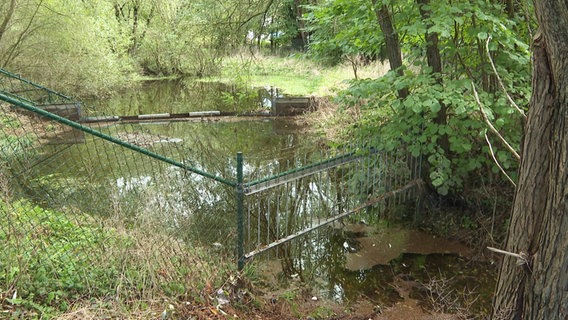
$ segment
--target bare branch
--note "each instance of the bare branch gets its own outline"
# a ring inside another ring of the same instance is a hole
[[[487,249],[493,252],[506,255],[517,258],[519,260],[519,264],[528,264],[528,256],[527,254],[522,252],[518,254],[499,249],[492,247],[487,247]]]
[[[486,133],[484,135],[490,150],[490,152],[494,161],[498,167],[501,171],[512,184],[516,187],[516,184],[510,177],[502,167],[498,161],[494,153],[492,146],[488,137]]]
[[[27,37],[37,29],[32,27],[35,19],[40,9],[43,4],[44,0],[40,0],[35,9],[35,10],[30,18],[28,23],[26,27],[21,32],[17,38],[16,42],[12,45],[9,53],[7,53],[6,57],[2,63],[2,66],[8,66],[9,62],[17,56],[17,50],[22,44]]]
[[[503,83],[501,78],[498,73],[493,60],[490,53],[489,48],[489,43],[491,39],[491,35],[487,38],[486,45],[486,52],[495,75],[501,88],[502,89],[511,105],[522,115],[525,120],[527,118],[525,113],[514,101],[508,93],[506,88]]]
[[[489,127],[489,128],[499,139],[514,156],[517,160],[520,160],[520,156],[517,152],[506,140],[495,128],[491,123],[488,118],[483,109],[483,106],[480,100],[474,83],[472,81],[472,86],[474,94],[475,99],[479,106],[480,111],[483,118],[486,123]]]
[[[16,5],[16,0],[11,0],[10,4],[3,21],[0,25],[0,43],[2,39],[4,34],[7,30],[7,27],[14,14]]]
[[[501,254],[517,258],[517,260],[516,264],[519,266],[526,266],[527,270],[531,273],[532,273],[532,257],[528,254],[525,252],[514,253],[499,249],[492,247],[487,247],[490,251]]]

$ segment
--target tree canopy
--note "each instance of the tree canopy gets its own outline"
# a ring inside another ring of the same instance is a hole
[[[361,108],[365,113],[355,131],[368,138],[369,143],[387,148],[397,148],[404,144],[414,156],[424,155],[429,165],[425,178],[441,195],[455,192],[463,188],[465,180],[499,179],[499,168],[489,156],[491,144],[497,161],[514,181],[518,161],[489,131],[480,111],[480,104],[488,119],[504,138],[515,146],[519,146],[523,117],[511,102],[524,112],[527,108],[530,89],[530,38],[534,28],[533,9],[529,3],[518,5],[507,2],[469,1],[354,1],[334,0],[313,6],[309,19],[313,33],[312,53],[319,59],[336,62],[354,56],[383,59],[391,45],[387,45],[382,23],[388,18],[400,47],[403,62],[384,76],[373,79],[363,79],[352,82],[350,88],[341,95],[341,101],[353,107]],[[497,174],[483,177],[479,175],[480,170]],[[380,124],[385,117],[392,119],[388,123]],[[408,94],[400,96],[400,90],[406,90]],[[481,101],[476,101],[476,93]]]
[[[423,156],[428,162],[424,177],[437,192],[446,195],[463,190],[464,181],[499,180],[504,172],[515,182],[518,159],[508,149],[518,149],[530,88],[530,40],[536,26],[533,7],[530,2],[470,0],[446,1],[412,0],[399,1],[357,0],[251,0],[247,1],[225,0],[97,0],[70,1],[56,0],[11,0],[0,3],[0,66],[23,73],[54,88],[89,95],[105,94],[129,82],[133,76],[206,76],[218,73],[223,57],[245,47],[307,50],[307,56],[325,64],[350,63],[356,76],[360,66],[371,61],[389,59],[392,70],[385,75],[369,79],[356,79],[337,99],[342,104],[362,110],[364,115],[354,127],[354,132],[364,137],[375,147],[398,148],[403,145],[415,156]],[[485,122],[485,118],[513,148],[506,148]]]

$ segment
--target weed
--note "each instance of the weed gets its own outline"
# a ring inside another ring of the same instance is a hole
[[[298,296],[298,292],[295,290],[287,290],[278,297],[284,302],[282,308],[288,307],[292,315],[299,317],[300,315],[299,306],[297,300]]]
[[[329,319],[336,315],[336,313],[328,307],[324,306],[320,306],[313,310],[310,314],[310,316],[315,319]]]
[[[139,301],[146,301],[162,296],[176,297],[198,295],[197,286],[208,278],[223,273],[225,269],[210,265],[203,261],[213,261],[209,253],[196,247],[192,248],[165,235],[151,233],[143,228],[132,230],[125,229],[119,221],[105,221],[106,226],[84,214],[66,214],[42,208],[23,200],[8,203],[0,200],[0,241],[5,249],[0,252],[0,306],[10,317],[47,318],[56,316],[63,312],[74,312],[85,304],[89,305],[91,300],[101,300],[110,299],[123,305],[126,313],[129,308],[147,308]]]
[[[461,319],[469,319],[472,312],[472,308],[479,296],[472,290],[465,288],[461,291],[454,288],[453,279],[442,276],[430,278],[427,283],[423,284],[423,288],[425,289],[427,301],[431,310],[436,313],[450,313],[454,314]]]

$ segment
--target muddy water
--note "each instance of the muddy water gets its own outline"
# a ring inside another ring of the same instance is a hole
[[[343,226],[330,227],[311,239],[302,239],[303,244],[292,248],[289,256],[281,256],[276,259],[267,260],[259,263],[261,272],[269,287],[293,289],[301,285],[315,297],[357,309],[364,305],[371,306],[370,311],[385,310],[394,306],[406,308],[423,308],[430,311],[458,313],[468,313],[478,315],[486,314],[491,303],[491,297],[494,286],[496,271],[492,264],[471,260],[471,250],[466,246],[458,242],[432,236],[420,231],[394,227],[375,227],[356,223]],[[442,295],[452,297],[453,301],[438,301],[434,298]],[[315,250],[305,250],[308,243],[321,243]]]
[[[471,250],[464,245],[460,243],[436,237],[417,230],[412,230],[395,228],[391,229],[381,229],[365,226],[362,236],[355,237],[351,240],[357,246],[352,249],[353,252],[347,252],[346,256],[345,269],[352,271],[370,269],[377,265],[387,265],[393,260],[402,255],[403,253],[424,255],[437,254],[456,254],[460,256],[468,256]],[[346,226],[346,230],[353,229],[357,229],[356,226]]]
[[[433,296],[449,292],[457,293],[473,289],[478,298],[471,308],[476,313],[483,313],[491,303],[490,298],[494,286],[495,270],[491,265],[470,260],[470,250],[462,244],[431,236],[419,231],[384,226],[376,227],[358,223],[326,227],[274,250],[255,262],[270,291],[280,292],[306,286],[314,297],[352,306],[364,301],[373,308],[391,306],[406,299],[414,299],[416,304],[427,305]],[[306,153],[306,135],[286,121],[270,120],[266,121],[219,123],[160,123],[133,125],[127,131],[125,125],[112,129],[127,138],[133,135],[138,139],[146,134],[159,143],[147,146],[162,154],[171,148],[173,157],[189,161],[208,171],[217,172],[219,165],[238,151],[245,152],[247,170],[270,174],[275,172],[264,172],[273,167],[273,162],[298,162]],[[110,100],[105,108],[105,115],[130,115],[168,112],[172,113],[209,110],[230,110],[237,107],[227,94],[227,87],[171,81],[144,84],[144,89],[121,95]],[[116,169],[123,160],[111,153],[109,165],[103,166],[95,159],[87,165],[101,178]],[[120,173],[117,181],[143,182],[148,173],[144,171],[145,165],[141,162],[136,167],[141,169],[130,177]],[[66,151],[68,156],[81,159],[82,155],[96,151],[90,140],[83,146]],[[61,172],[60,176],[82,174],[66,170]],[[234,231],[234,224],[227,225],[228,232]],[[217,202],[216,210],[226,210]],[[214,228],[220,229],[219,222],[215,221]],[[467,303],[467,298],[462,297],[463,303]],[[211,243],[221,239],[209,239]],[[275,160],[276,156],[285,159]]]

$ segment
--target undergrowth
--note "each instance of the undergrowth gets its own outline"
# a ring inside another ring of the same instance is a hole
[[[24,200],[0,201],[0,242],[4,248],[0,253],[0,318],[49,319],[67,313],[73,313],[88,307],[97,309],[98,318],[108,312],[108,316],[124,318],[126,314],[149,314],[166,303],[167,299],[182,299],[188,301],[201,301],[205,291],[220,285],[219,281],[231,271],[228,264],[220,262],[221,257],[214,257],[205,250],[185,244],[160,233],[142,229],[128,230],[117,221],[100,221],[82,213],[68,214],[42,208]]]

